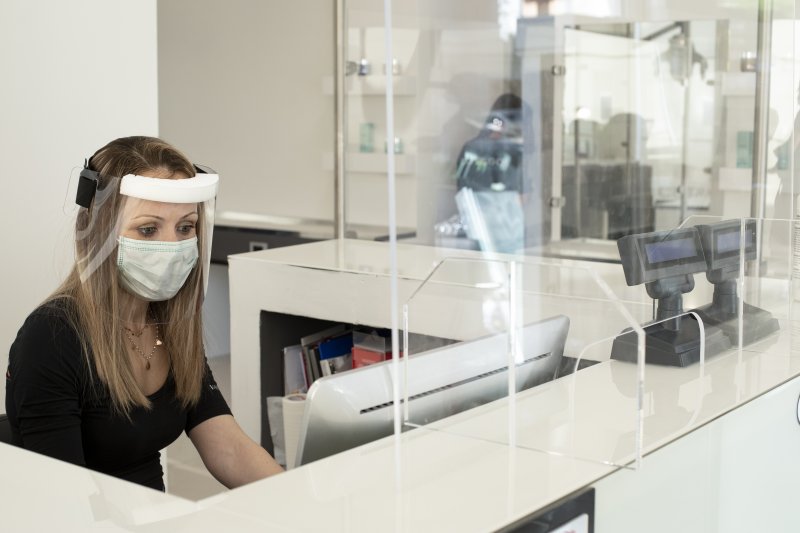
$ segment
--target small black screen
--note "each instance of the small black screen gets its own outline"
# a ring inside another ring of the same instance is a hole
[[[655,264],[689,258],[697,256],[696,244],[694,238],[683,238],[678,239],[655,242],[645,245],[645,250],[649,264]]]

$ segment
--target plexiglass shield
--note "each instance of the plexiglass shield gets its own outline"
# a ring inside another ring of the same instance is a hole
[[[87,169],[82,171],[76,202],[83,208],[79,211],[76,241],[77,270],[83,287],[92,300],[117,318],[124,318],[132,302],[147,302],[148,321],[161,323],[191,316],[200,309],[207,284],[218,177],[213,171],[196,166],[197,174],[188,178],[158,177],[158,173],[105,177]]]

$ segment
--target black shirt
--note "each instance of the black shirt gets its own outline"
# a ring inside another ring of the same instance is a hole
[[[153,406],[150,410],[140,407],[133,408],[128,419],[123,415],[113,413],[109,391],[99,379],[93,365],[91,373],[81,349],[78,334],[68,322],[63,303],[51,303],[37,309],[27,318],[10,349],[8,372],[6,376],[6,409],[15,443],[24,448],[163,491],[164,485],[159,451],[174,441],[184,430],[188,432],[203,421],[222,414],[230,414],[230,410],[220,392],[207,365],[199,402],[188,410],[183,408],[176,396],[175,382],[171,373],[162,387],[148,398]]]
[[[475,191],[510,191],[523,192],[522,176],[523,146],[521,139],[504,137],[495,139],[483,134],[465,143],[457,161],[456,176],[458,189],[468,187]]]

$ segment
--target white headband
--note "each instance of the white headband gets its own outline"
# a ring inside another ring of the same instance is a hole
[[[217,194],[219,178],[217,174],[198,174],[191,178],[179,179],[171,179],[157,178],[128,174],[121,179],[120,194],[145,200],[173,203],[192,203],[208,201],[214,198]]]

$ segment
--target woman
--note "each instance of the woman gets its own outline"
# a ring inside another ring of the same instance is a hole
[[[6,408],[15,442],[25,448],[164,491],[159,450],[172,443],[185,429],[211,474],[229,489],[282,471],[270,455],[241,431],[219,391],[206,362],[203,348],[201,311],[207,276],[217,175],[190,163],[186,157],[164,141],[147,137],[130,137],[114,140],[90,157],[80,177],[77,202],[81,205],[76,224],[76,264],[64,283],[27,318],[11,348],[7,373]]]

